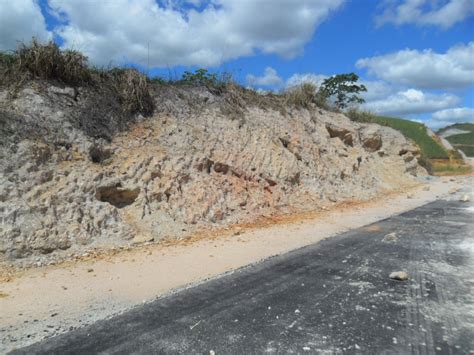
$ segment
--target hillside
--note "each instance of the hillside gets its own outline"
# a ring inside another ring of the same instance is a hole
[[[474,124],[470,123],[458,123],[446,127],[438,131],[438,134],[445,138],[447,140],[457,149],[463,151],[466,156],[470,157],[474,157]]]
[[[445,159],[449,158],[449,154],[443,147],[443,146],[427,133],[426,126],[420,123],[404,119],[379,116],[374,116],[373,122],[379,124],[393,128],[401,132],[406,137],[414,141],[420,148],[422,155],[429,159]]]
[[[472,123],[457,123],[450,125],[440,129],[436,133],[441,136],[446,137],[450,135],[452,135],[448,133],[451,130],[455,130],[455,129],[464,131],[473,132],[474,132],[474,124]],[[456,133],[457,132],[453,133],[456,134]]]

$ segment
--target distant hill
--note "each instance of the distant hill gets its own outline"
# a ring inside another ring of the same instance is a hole
[[[455,129],[465,131],[474,132],[474,123],[457,123],[450,125],[440,129],[436,132],[438,135],[445,136],[449,136],[449,131]]]
[[[437,134],[443,137],[451,143],[453,147],[462,151],[469,157],[474,157],[474,123],[457,123],[443,128],[438,131]]]
[[[381,116],[377,116],[369,112],[353,110],[348,112],[349,119],[363,123],[375,123],[393,128],[399,131],[405,136],[417,144],[420,149],[421,154],[419,162],[432,173],[443,175],[444,174],[463,174],[471,171],[470,166],[465,163],[457,150],[461,146],[456,144],[456,147],[446,139],[428,129],[424,124],[405,119]],[[459,124],[452,128],[455,134],[463,134],[472,132],[465,130],[460,129],[465,128],[470,129],[474,128],[472,124]],[[469,156],[471,146],[462,145],[463,150]],[[454,149],[447,148],[451,145]],[[456,137],[453,141],[460,139]]]

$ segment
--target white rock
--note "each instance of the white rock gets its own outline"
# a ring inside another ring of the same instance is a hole
[[[396,271],[398,272],[393,272],[388,276],[392,279],[400,281],[405,281],[409,279],[409,278],[408,274],[404,271]]]

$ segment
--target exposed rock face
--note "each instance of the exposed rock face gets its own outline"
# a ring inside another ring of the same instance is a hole
[[[382,148],[382,138],[381,127],[377,125],[370,124],[360,129],[360,134],[362,145],[366,150],[370,152],[374,152]]]
[[[286,114],[276,110],[249,105],[238,112],[227,112],[225,95],[215,95],[203,88],[164,88],[156,94],[157,112],[149,119],[137,118],[129,120],[127,130],[123,118],[113,116],[114,109],[108,110],[110,116],[83,124],[84,118],[79,117],[92,94],[80,89],[75,97],[60,93],[50,86],[45,91],[30,86],[21,90],[15,99],[9,99],[5,92],[0,92],[0,133],[5,136],[0,149],[0,208],[2,225],[0,231],[0,255],[6,259],[22,258],[69,249],[75,251],[85,247],[103,247],[184,235],[203,227],[249,221],[262,214],[312,210],[335,201],[366,199],[382,191],[411,183],[414,175],[425,172],[417,163],[418,150],[399,133],[386,127],[353,123],[343,115],[319,110],[287,110]]]

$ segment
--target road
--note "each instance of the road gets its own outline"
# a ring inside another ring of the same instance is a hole
[[[437,201],[406,213],[323,241],[317,244],[282,255],[164,297],[115,317],[41,342],[15,352],[19,354],[114,353],[219,354],[298,353],[361,353],[465,354],[474,353],[474,236],[472,204],[453,201]],[[389,278],[391,272],[404,270],[410,275],[409,281],[396,281]],[[391,232],[396,232],[396,238],[384,237]]]

